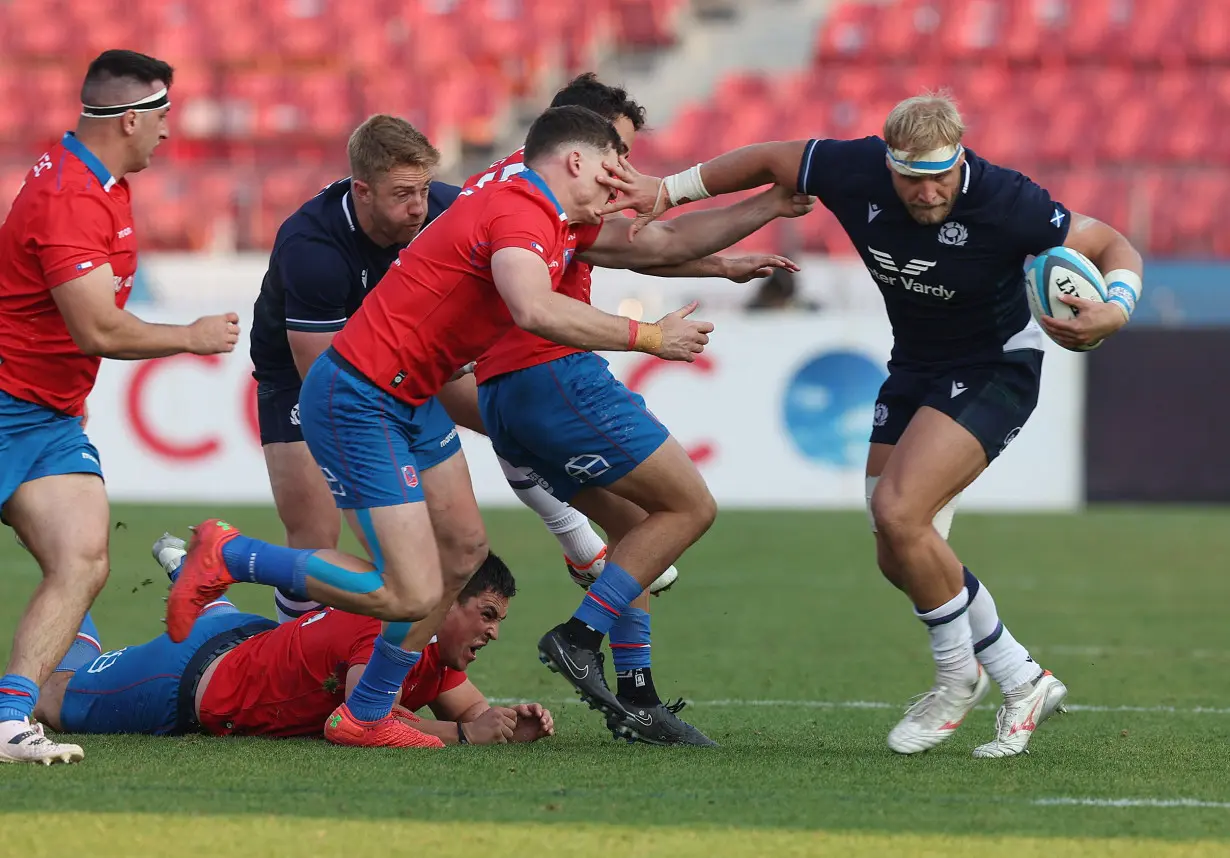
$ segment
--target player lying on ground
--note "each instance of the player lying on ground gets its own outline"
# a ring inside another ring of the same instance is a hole
[[[381,628],[377,620],[326,608],[280,626],[258,615],[244,613],[224,598],[207,607],[187,640],[175,645],[164,634],[143,645],[102,653],[100,639],[89,617],[71,650],[44,687],[35,717],[55,730],[74,733],[125,733],[163,735],[202,732],[213,735],[322,736],[328,718],[355,685]],[[433,740],[420,746],[528,742],[554,734],[552,715],[536,703],[492,707],[464,673],[482,648],[496,639],[516,587],[512,574],[496,555],[490,554],[450,608],[436,640],[428,645],[396,695],[396,713]],[[154,555],[174,581],[184,553],[183,541],[166,535],[154,545]],[[426,706],[438,720],[422,719],[412,713]]]
[[[453,414],[468,413],[462,424],[489,434],[514,490],[541,492],[554,503],[571,500],[607,534],[608,545],[580,546],[592,559],[584,566],[569,562],[570,576],[585,588],[592,585],[605,568],[605,560],[623,538],[650,516],[646,509],[627,496],[628,483],[612,486],[663,444],[667,431],[645,411],[643,400],[613,377],[603,360],[581,350],[557,344],[516,327],[478,360],[473,376],[446,386],[439,396]],[[649,598],[644,593],[621,612],[607,636],[618,681],[617,698],[637,723],[636,738],[663,744],[711,745],[710,739],[676,716],[678,708],[664,704],[657,694],[651,667]],[[606,85],[585,73],[558,92],[550,106],[583,106],[611,120],[629,153],[646,113],[623,89]],[[707,257],[674,266],[642,270],[656,276],[721,276],[742,282],[767,274],[775,267],[798,268],[781,256]],[[590,301],[592,260],[583,252],[568,261],[557,292],[585,302]],[[469,178],[466,187],[481,187],[492,182],[509,181],[525,169],[522,149]],[[678,576],[673,562],[651,586],[651,591]],[[750,200],[739,205],[753,212],[760,201]],[[577,461],[593,456],[590,467],[576,468]],[[779,196],[798,215],[788,194]],[[612,727],[625,732],[622,717]]]
[[[81,113],[75,132],[67,132],[32,167],[0,228],[0,514],[36,558],[43,577],[17,627],[7,667],[0,679],[0,762],[73,762],[84,757],[79,746],[54,744],[29,722],[42,684],[73,641],[73,635],[108,576],[109,507],[99,454],[85,433],[86,400],[94,385],[102,358],[136,360],[184,353],[215,354],[233,351],[239,332],[236,314],[205,317],[190,325],[148,324],[124,310],[137,268],[137,245],[127,175],[147,169],[157,147],[167,138],[173,69],[165,62],[130,51],[106,51],[89,64],[81,90]],[[64,526],[64,510],[73,510],[72,526]]]
[[[934,687],[912,704],[887,741],[900,754],[924,751],[947,739],[989,689],[984,667],[1005,693],[994,740],[975,749],[975,757],[1003,757],[1025,752],[1035,727],[1060,708],[1068,692],[1063,683],[1039,666],[1001,623],[989,591],[957,557],[945,540],[958,496],[1018,434],[1037,404],[1042,362],[1042,332],[1032,319],[1025,292],[1025,258],[1060,244],[1081,252],[1102,270],[1112,298],[1105,303],[1065,298],[1080,314],[1074,321],[1044,319],[1046,329],[1061,346],[1074,347],[1098,342],[1125,326],[1142,291],[1141,257],[1129,242],[1110,226],[1067,209],[1025,175],[986,162],[962,145],[964,126],[954,102],[940,94],[907,99],[891,110],[881,137],[765,143],[738,149],[663,181],[637,175],[625,186],[645,221],[674,204],[775,182],[795,182],[799,191],[816,195],[838,218],[881,290],[894,331],[892,359],[876,405],[867,470],[867,491],[880,569],[888,580],[907,594],[928,630],[937,673]]]
[[[590,235],[591,248],[579,247],[577,225],[598,225],[622,144],[610,121],[582,107],[548,109],[532,126],[524,149],[527,170],[510,180],[467,191],[408,247],[306,376],[299,403],[304,435],[315,460],[335,478],[334,496],[376,563],[335,551],[293,550],[244,537],[224,522],[209,520],[197,528],[182,573],[168,599],[168,635],[183,641],[200,611],[237,580],[278,586],[331,605],[387,620],[362,678],[326,736],[351,745],[412,742],[415,730],[389,717],[389,690],[398,688],[462,587],[488,550],[463,453],[422,472],[418,459],[433,455],[439,442],[425,431],[439,403],[433,398],[461,367],[479,358],[515,325],[556,342],[587,350],[639,350],[672,360],[691,360],[703,349],[712,325],[687,319],[694,306],[672,313],[654,325],[609,315],[554,290],[572,255],[586,248],[618,255],[621,264],[638,267],[677,264],[727,247],[784,210],[779,193],[761,194],[753,206],[687,214],[629,243],[626,230]],[[697,515],[665,515],[634,578],[619,566],[617,549],[602,575],[619,581],[621,611],[664,570],[659,541],[680,552],[712,519],[712,501],[702,494]],[[589,671],[607,711],[625,713],[601,677]]]
[[[286,544],[293,548],[337,548],[342,519],[327,482],[308,450],[300,428],[299,402],[302,377],[397,257],[400,251],[454,201],[461,188],[433,180],[440,155],[423,134],[404,120],[388,115],[373,115],[352,133],[347,147],[351,175],[326,187],[289,217],[280,227],[254,309],[250,352],[258,387],[258,418],[262,447],[276,507],[286,531]],[[534,481],[514,488],[518,497],[539,514],[564,549],[567,561],[585,573],[605,551],[605,544],[582,515],[556,499]],[[442,440],[436,458],[440,462],[459,450],[453,418],[475,431],[484,431],[477,419],[465,419],[478,411],[473,379],[463,378],[442,388],[438,425],[430,430]],[[275,590],[275,605],[280,620],[293,619],[320,608],[317,602],[296,600]],[[671,569],[654,587],[667,587],[677,574]],[[424,459],[420,468],[425,471],[434,461]],[[460,385],[461,394],[449,390]]]

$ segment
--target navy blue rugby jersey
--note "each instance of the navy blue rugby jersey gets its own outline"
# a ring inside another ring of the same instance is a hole
[[[1070,211],[1022,173],[991,164],[966,148],[959,195],[946,221],[935,226],[916,223],[894,190],[883,139],[874,136],[855,140],[814,139],[807,144],[799,173],[798,190],[816,196],[837,217],[881,291],[894,334],[893,362],[902,365],[943,365],[984,362],[1015,348],[1041,348],[1043,334],[1030,315],[1025,291],[1024,264],[1027,257],[1065,242],[1071,219]]]
[[[250,353],[257,381],[277,386],[295,387],[301,382],[287,338],[287,331],[339,332],[349,317],[359,308],[368,291],[378,283],[405,245],[379,247],[359,227],[350,188],[350,178],[331,183],[302,206],[279,227],[268,268],[254,307]],[[447,209],[460,193],[460,187],[433,181],[429,187],[428,212],[424,227]]]

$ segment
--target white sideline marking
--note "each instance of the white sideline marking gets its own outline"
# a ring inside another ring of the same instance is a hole
[[[689,705],[701,707],[749,707],[848,710],[904,710],[907,704],[879,701],[774,700],[736,699],[696,700],[685,697]],[[1070,704],[1065,707],[1071,712],[1108,713],[1152,713],[1186,715],[1210,715],[1225,716],[1230,715],[1230,708],[1214,707],[1191,707]],[[497,705],[509,705],[526,701],[522,698],[489,698],[490,702]],[[580,703],[576,698],[542,701],[550,705],[556,706]],[[994,710],[996,706],[983,704],[979,709]]]
[[[1221,802],[1192,799],[1180,799],[1084,798],[1059,797],[1035,799],[1030,803],[1039,806],[1074,806],[1120,808],[1203,808],[1230,809],[1230,802]]]

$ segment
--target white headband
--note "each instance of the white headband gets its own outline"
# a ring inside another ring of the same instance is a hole
[[[127,104],[104,106],[87,105],[83,104],[81,115],[88,118],[113,118],[121,115],[130,110],[137,112],[147,112],[159,110],[170,105],[169,90],[164,86],[162,89],[138,100]]]
[[[947,171],[956,165],[963,151],[963,145],[957,144],[917,154],[912,154],[904,150],[889,148],[887,153],[890,166],[900,174],[908,176],[921,176],[938,174]]]

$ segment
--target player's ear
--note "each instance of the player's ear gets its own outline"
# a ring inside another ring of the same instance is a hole
[[[139,116],[137,112],[133,110],[129,110],[122,114],[120,118],[122,133],[126,136],[131,136],[135,134]]]
[[[579,150],[575,149],[569,152],[567,159],[567,164],[570,176],[575,177],[579,176],[582,171],[582,166],[583,158],[582,154]]]

